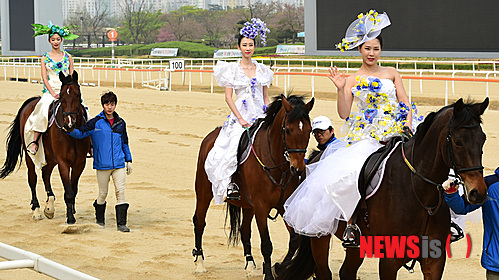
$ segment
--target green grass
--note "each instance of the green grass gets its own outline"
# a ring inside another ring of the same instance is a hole
[[[213,57],[214,52],[217,48],[198,43],[184,42],[173,41],[171,42],[166,42],[143,45],[137,45],[115,46],[115,56],[120,57],[136,57],[148,55],[150,54],[152,48],[178,48],[178,57],[195,58],[209,58]],[[75,57],[111,57],[111,47],[106,47],[104,48],[99,48],[75,50],[68,51]],[[260,55],[275,54],[276,46],[272,47],[257,48],[255,52],[256,55]]]

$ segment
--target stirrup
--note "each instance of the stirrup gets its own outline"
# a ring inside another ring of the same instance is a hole
[[[450,243],[455,242],[463,238],[464,237],[464,233],[460,226],[457,224],[451,221],[450,228],[450,235],[451,233]],[[454,229],[455,231],[451,230]]]
[[[240,200],[241,198],[239,190],[239,187],[234,183],[232,182],[228,184],[227,191],[227,195],[226,200]]]
[[[38,140],[35,140],[31,142],[27,145],[26,150],[29,153],[33,155],[37,155],[36,154],[39,148]],[[34,153],[30,148],[30,147],[32,144],[36,144],[36,148]]]
[[[359,227],[355,224],[348,224],[346,228],[342,238],[343,242],[342,241],[342,246],[345,248],[359,248],[360,246],[360,238],[361,232]]]

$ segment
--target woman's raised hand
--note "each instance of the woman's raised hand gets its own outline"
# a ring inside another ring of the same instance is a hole
[[[328,75],[328,77],[335,85],[339,90],[343,89],[345,87],[346,81],[345,73],[344,71],[341,75],[340,73],[337,68],[338,67],[330,67],[329,71],[330,75]]]

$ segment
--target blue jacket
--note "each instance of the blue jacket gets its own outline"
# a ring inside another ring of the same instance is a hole
[[[484,268],[492,271],[499,272],[499,191],[499,181],[489,186],[488,192],[488,196],[484,203],[480,205],[471,205],[460,196],[456,193],[450,194],[445,193],[445,200],[452,210],[457,214],[465,214],[473,211],[482,206],[482,210],[484,231],[483,242],[483,249],[481,259],[481,263]]]
[[[73,137],[79,139],[89,136],[91,136],[93,148],[93,155],[94,159],[93,168],[99,170],[104,170],[124,168],[125,166],[125,162],[132,162],[132,159],[128,143],[128,138],[126,130],[126,124],[124,120],[120,118],[118,114],[114,111],[114,120],[112,128],[103,111],[84,125],[76,129],[72,132],[67,134]]]

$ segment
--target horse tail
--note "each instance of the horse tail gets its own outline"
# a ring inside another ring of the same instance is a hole
[[[240,207],[227,203],[228,206],[226,212],[226,219],[225,223],[227,223],[227,216],[231,217],[230,218],[230,231],[228,239],[228,244],[234,246],[235,246],[239,243],[240,239],[241,221],[241,212],[242,212]]]
[[[21,107],[18,112],[15,118],[9,127],[9,132],[7,136],[6,142],[7,146],[7,156],[4,164],[0,170],[0,179],[5,178],[15,170],[19,158],[19,165],[21,164],[23,155],[23,151],[22,147],[23,145],[22,141],[21,126],[20,119],[22,111],[28,104],[39,97],[33,97],[26,100]]]
[[[276,280],[290,280],[309,279],[315,273],[316,265],[312,253],[310,237],[306,236],[300,236],[300,242],[297,250],[294,257],[290,260],[286,262],[283,262],[280,266],[282,270],[277,276]]]

